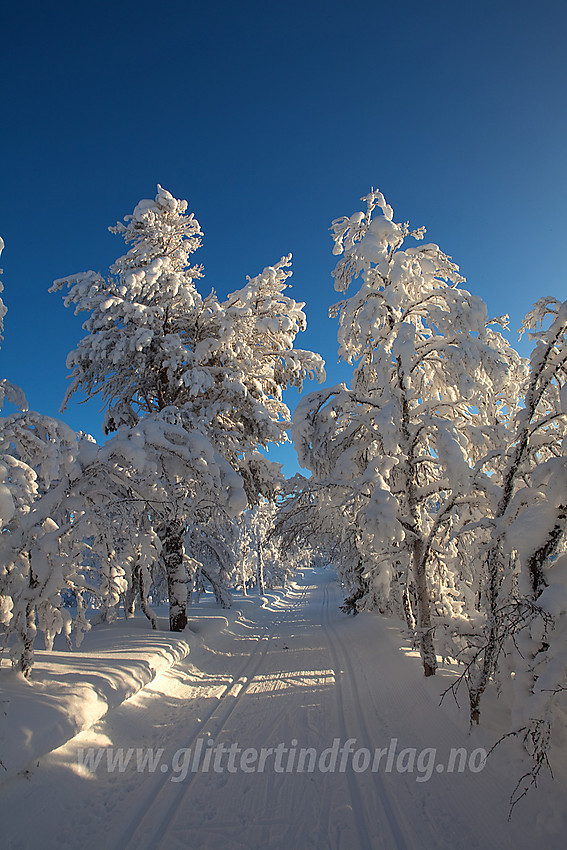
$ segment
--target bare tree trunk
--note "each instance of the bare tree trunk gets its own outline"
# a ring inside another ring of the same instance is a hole
[[[161,530],[160,537],[162,545],[162,556],[165,567],[168,588],[169,604],[169,615],[170,631],[175,632],[183,631],[187,624],[187,594],[186,575],[184,559],[184,529],[181,523],[175,522],[170,522]]]
[[[140,595],[140,569],[138,564],[136,564],[132,567],[130,582],[128,587],[124,595],[124,608],[125,618],[134,617],[136,600]]]
[[[35,623],[36,613],[36,608],[35,601],[31,599],[26,604],[24,623],[23,626],[23,643],[21,656],[20,660],[22,673],[26,679],[30,677],[34,661],[34,645],[37,632]],[[31,567],[31,554],[29,557],[30,564],[29,581],[29,587],[32,592],[39,586],[39,582]]]
[[[264,566],[262,554],[261,549],[261,542],[258,536],[256,543],[257,543],[257,579],[260,596],[264,596],[265,592],[264,573]]]
[[[187,602],[187,607],[192,606],[193,602],[193,593],[196,584],[195,580],[197,571],[198,570],[194,569],[189,571],[189,576],[187,584],[187,596],[186,594]]]
[[[427,585],[426,567],[424,558],[425,546],[422,538],[417,538],[413,545],[413,573],[416,591],[417,603],[417,625],[419,640],[419,644],[425,676],[435,675],[437,667],[437,662],[433,639],[433,629],[431,617],[430,597]]]
[[[412,636],[412,642],[413,648],[419,650],[419,642],[417,628],[417,621],[413,611],[416,607],[415,594],[413,587],[406,583],[403,591],[402,602],[403,613],[408,630]]]
[[[556,551],[558,545],[565,531],[567,519],[567,505],[560,505],[558,509],[557,520],[554,526],[551,530],[545,543],[531,556],[527,564],[534,599],[538,597],[543,591],[547,585],[547,581],[545,577],[544,566],[546,562]]]
[[[476,677],[472,677],[469,686],[469,696],[470,724],[478,724],[480,719],[480,700],[495,669],[500,645],[500,627],[498,609],[500,587],[502,580],[502,564],[499,544],[497,543],[490,548],[487,556],[488,576],[487,594],[489,608],[487,642],[482,655],[482,667]]]
[[[228,588],[223,586],[222,583],[215,578],[211,570],[206,570],[203,566],[201,570],[203,576],[211,583],[215,598],[220,607],[228,609],[232,604],[232,600],[230,592]]]
[[[144,614],[150,622],[153,630],[157,630],[157,619],[155,614],[148,603],[146,596],[143,573],[141,567],[138,565],[138,578],[140,598],[140,606]]]
[[[36,633],[35,618],[35,604],[30,602],[26,605],[25,622],[25,629],[23,645],[21,657],[21,666],[22,672],[25,678],[29,678],[34,662],[34,645]]]
[[[400,357],[397,357],[397,380],[400,392],[402,412],[401,428],[407,448],[407,470],[406,486],[409,512],[413,521],[413,532],[415,536],[412,546],[412,572],[416,598],[417,630],[419,645],[425,676],[435,675],[437,662],[433,639],[430,599],[427,581],[427,547],[420,531],[421,527],[417,495],[417,483],[414,462],[415,441],[410,436],[410,414],[403,369]]]

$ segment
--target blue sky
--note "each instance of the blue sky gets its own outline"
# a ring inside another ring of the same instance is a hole
[[[6,244],[2,259],[6,315],[0,374],[23,386],[32,408],[56,416],[66,388],[66,356],[81,336],[80,322],[48,289],[55,278],[92,268],[103,272],[123,250],[122,240],[106,231],[142,198],[155,196],[157,182],[189,203],[205,231],[204,245],[195,259],[205,264],[204,292],[214,287],[222,296],[290,251],[294,257],[293,297],[305,303],[310,328],[296,340],[298,347],[315,349],[325,356],[330,383],[349,376],[336,366],[336,322],[327,318],[328,306],[338,299],[329,276],[334,264],[329,228],[332,219],[362,208],[359,200],[372,186],[381,188],[399,220],[427,226],[428,236],[459,263],[470,290],[486,299],[491,315],[509,312],[514,330],[533,301],[544,294],[567,299],[565,272],[567,93],[567,4],[562,0],[402,2],[375,0],[196,2],[26,2],[12,2],[3,7],[0,41],[2,100],[0,232]],[[70,406],[63,419],[101,438],[97,401]],[[292,454],[280,457],[293,472]]]

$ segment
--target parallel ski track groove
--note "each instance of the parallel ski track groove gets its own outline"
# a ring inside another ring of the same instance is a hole
[[[144,802],[114,845],[115,850],[157,850],[167,838],[167,830],[193,782],[199,775],[199,771],[189,774],[183,782],[178,783],[169,803],[164,792],[167,788],[172,789],[171,777],[169,773],[162,774],[159,778],[159,782],[153,783],[148,793],[144,798]],[[219,696],[217,704],[212,707],[195,731],[181,748],[192,748],[199,737],[208,737],[214,739],[220,734],[254,678],[268,650],[270,634],[266,633],[259,638],[253,653],[242,666],[238,674],[228,682]],[[284,617],[300,607],[310,587],[302,588],[300,598],[283,610]],[[224,701],[238,683],[241,687],[230,704],[222,710]],[[155,816],[159,817],[157,823],[152,823]],[[281,623],[281,618],[274,625]]]
[[[323,627],[327,636],[335,670],[336,688],[339,712],[339,723],[341,727],[341,733],[345,742],[349,736],[347,732],[344,716],[344,702],[342,693],[341,668],[340,660],[348,678],[351,691],[354,697],[354,704],[359,723],[359,727],[365,736],[367,744],[372,741],[361,706],[361,700],[351,658],[336,634],[329,615],[329,589],[325,586],[323,605]],[[389,829],[397,850],[410,850],[401,829],[399,820],[394,811],[390,796],[379,773],[374,773],[373,777],[379,790],[379,799],[387,821]],[[358,792],[358,782],[354,771],[347,771],[353,809],[359,828],[359,836],[362,840],[360,846],[366,848],[374,846],[366,825],[366,818]]]

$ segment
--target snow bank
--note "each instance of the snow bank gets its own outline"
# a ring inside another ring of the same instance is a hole
[[[36,651],[36,661],[30,682],[7,666],[0,670],[0,783],[37,762],[40,757],[65,743],[81,731],[90,727],[111,709],[119,705],[189,653],[189,635],[174,634],[166,631],[152,631],[145,617],[136,618],[94,628],[85,638],[80,651]],[[162,620],[163,629],[167,628],[166,622]]]

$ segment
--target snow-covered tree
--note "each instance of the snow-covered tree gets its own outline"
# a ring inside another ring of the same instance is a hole
[[[31,411],[20,411],[0,420],[0,467],[5,473],[4,487],[8,490],[13,504],[12,515],[7,517],[0,535],[0,561],[2,568],[0,579],[0,595],[2,599],[2,621],[13,640],[11,647],[12,661],[28,676],[32,668],[34,643],[38,628],[45,635],[46,646],[50,647],[56,634],[64,630],[69,636],[72,626],[71,617],[62,604],[61,592],[81,587],[80,564],[70,556],[69,538],[81,511],[73,497],[73,487],[82,474],[81,443],[76,434],[62,422]]]
[[[485,304],[463,288],[458,268],[435,244],[405,244],[408,238],[421,242],[426,231],[393,222],[393,211],[379,191],[370,191],[365,211],[333,221],[334,253],[342,256],[334,272],[336,290],[347,292],[354,278],[362,278],[358,292],[334,305],[330,314],[339,318],[339,357],[355,366],[350,388],[342,384],[303,397],[294,415],[292,432],[301,464],[313,471],[312,486],[326,511],[346,517],[352,529],[348,544],[353,557],[352,570],[362,591],[357,600],[358,607],[389,606],[393,599],[414,628],[426,675],[435,673],[437,663],[433,637],[437,619],[457,616],[464,610],[457,552],[446,540],[472,511],[477,499],[492,489],[489,446],[516,407],[523,366],[521,360],[499,331],[506,318],[489,321]]]
[[[190,265],[188,260],[201,243],[201,229],[195,218],[187,213],[187,205],[159,186],[155,200],[141,201],[130,216],[110,230],[123,236],[130,250],[116,261],[106,278],[92,271],[57,280],[52,290],[70,287],[64,303],[90,315],[84,325],[86,334],[68,360],[72,380],[63,405],[79,390],[89,397],[100,395],[106,407],[105,426],[107,432],[137,427],[146,417],[164,423],[163,412],[168,410],[189,441],[199,438],[209,445],[203,456],[216,454],[235,471],[251,505],[261,496],[271,497],[279,481],[278,466],[264,459],[256,449],[286,440],[290,414],[282,399],[282,391],[289,386],[301,387],[304,379],[324,374],[320,356],[292,348],[296,334],[305,327],[304,307],[285,295],[291,257],[285,257],[221,302],[213,291],[203,299],[194,283],[203,275],[200,267]],[[201,497],[194,492],[196,502],[190,506],[185,496],[178,500],[176,475],[171,469],[163,483],[162,501],[171,504],[171,515],[156,526],[169,576],[170,591],[180,585],[184,571],[184,539],[191,512]],[[173,629],[183,628],[186,616],[181,589],[174,597],[179,613],[170,620]],[[160,439],[153,425],[154,441],[159,454]],[[243,509],[238,496],[232,514]],[[225,491],[221,491],[218,502],[225,508]]]
[[[0,378],[0,412],[3,408],[4,402],[7,401],[19,410],[23,411],[28,409],[28,405],[24,393],[21,388],[13,384],[7,378]],[[7,309],[0,296],[0,344],[3,339],[4,319]],[[0,236],[0,257],[5,247],[4,240]],[[4,290],[4,286],[0,279],[0,295]],[[1,520],[2,514],[0,510],[0,529],[1,527]],[[0,269],[0,276],[4,270]]]
[[[11,641],[10,650],[13,664],[29,677],[33,662],[34,643],[38,628],[43,632],[47,646],[51,645],[55,635],[62,630],[70,632],[71,618],[61,607],[61,590],[72,587],[76,574],[75,564],[68,558],[61,541],[69,527],[71,518],[68,500],[71,481],[75,479],[80,469],[79,455],[80,447],[76,434],[63,423],[29,410],[22,390],[4,379],[0,382],[0,410],[6,399],[20,410],[0,419],[0,620],[6,639]],[[0,298],[0,340],[6,308]],[[0,254],[5,244],[0,239]]]
[[[285,496],[279,507],[276,529],[280,535],[286,556],[300,547],[305,563],[322,558],[327,563],[332,563],[344,593],[344,603],[341,609],[350,614],[358,614],[363,599],[368,603],[370,584],[368,577],[368,561],[356,522],[356,514],[352,509],[354,503],[345,502],[343,489],[326,484],[331,477],[332,457],[326,465],[323,457],[318,455],[318,473],[309,480],[298,473],[286,483]],[[298,407],[297,420],[302,416]]]
[[[68,640],[73,629],[77,646],[90,625],[85,616],[86,600],[94,598],[107,610],[115,606],[126,585],[124,570],[116,560],[116,528],[108,504],[115,500],[119,488],[117,473],[102,475],[103,467],[97,463],[98,447],[88,435],[75,432],[61,421],[29,410],[22,391],[7,381],[2,381],[2,402],[5,397],[20,410],[0,419],[0,515],[0,617],[14,666],[29,677],[33,665],[35,641],[38,631],[43,633],[47,647],[51,646],[57,633],[64,631]],[[94,559],[89,556],[89,537],[96,539],[97,535],[106,543],[106,552],[98,551]],[[73,619],[65,603],[70,594],[75,598],[76,612]]]
[[[490,537],[481,555],[481,564],[487,579],[486,585],[489,611],[480,646],[467,672],[472,720],[478,722],[482,695],[492,678],[497,678],[501,687],[511,688],[514,706],[511,721],[513,730],[522,732],[526,746],[533,758],[533,766],[517,785],[515,800],[523,795],[545,762],[551,745],[553,721],[567,690],[567,571],[567,304],[550,297],[540,299],[527,315],[522,327],[536,343],[531,358],[529,379],[522,406],[510,428],[510,440],[505,454],[499,499],[490,518]]]
[[[565,341],[566,307],[552,298],[541,298],[527,316],[520,330],[536,340],[522,404],[510,421],[497,480],[499,487],[486,521],[489,534],[480,553],[476,568],[484,577],[483,595],[487,612],[486,623],[477,642],[477,649],[467,671],[472,721],[478,722],[480,700],[485,689],[497,670],[501,654],[506,642],[529,623],[535,611],[533,604],[547,585],[546,571],[561,545],[565,530],[565,493],[560,484],[563,472],[562,443],[567,432],[564,412],[561,407],[567,356]]]
[[[271,587],[279,583],[283,585],[287,571],[282,571],[280,562],[281,557],[279,536],[275,533],[275,524],[277,513],[277,507],[274,502],[265,499],[252,508],[243,516],[239,525],[239,550],[238,569],[244,591],[247,586],[255,586],[259,594],[263,596],[267,587]]]
[[[0,530],[11,519],[14,514],[14,505],[13,498],[7,485],[8,471],[5,464],[0,463]],[[8,391],[7,382],[5,378],[0,381],[0,410],[1,412]],[[0,344],[3,338],[3,321],[6,314],[6,308],[0,296]],[[0,256],[4,248],[4,241],[0,236]],[[0,295],[4,288],[0,279]],[[0,275],[2,270],[0,268]]]

